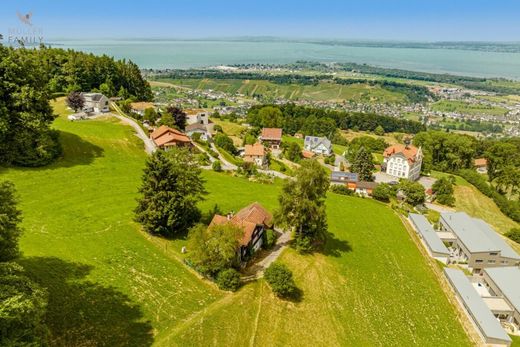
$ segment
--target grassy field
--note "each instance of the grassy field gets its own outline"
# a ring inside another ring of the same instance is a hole
[[[505,115],[508,111],[508,110],[502,107],[485,105],[481,104],[473,104],[462,101],[446,100],[441,100],[432,104],[431,108],[435,111],[444,112],[455,112],[463,114],[474,115],[481,115],[479,114],[497,116]]]
[[[327,200],[329,232],[324,253],[303,256],[289,249],[280,259],[294,271],[296,283],[302,291],[302,300],[296,303],[276,299],[263,280],[249,284],[235,294],[224,293],[199,278],[182,264],[180,250],[185,241],[181,239],[171,241],[145,236],[131,218],[145,157],[142,146],[129,128],[110,118],[70,123],[62,117],[54,123],[61,132],[65,151],[64,157],[49,167],[37,169],[4,169],[0,177],[14,181],[20,194],[25,233],[20,243],[25,257],[21,260],[31,275],[51,291],[48,319],[54,345],[81,346],[101,345],[118,346],[176,345],[297,346],[307,345],[330,346],[357,345],[396,346],[416,345],[431,346],[465,346],[470,344],[450,305],[427,262],[419,252],[398,218],[387,206],[371,200],[331,194]],[[264,185],[210,171],[204,173],[209,194],[201,206],[204,212],[218,203],[223,211],[237,210],[256,199],[271,210],[275,208],[280,184]],[[67,112],[58,104],[57,111],[63,115]]]
[[[503,233],[507,232],[512,228],[518,227],[520,225],[502,213],[493,200],[486,196],[460,176],[456,176],[456,184],[454,188],[454,195],[456,200],[454,208],[457,210],[464,211],[470,215],[482,219],[494,227],[498,232]],[[439,172],[432,172],[432,176],[438,178],[449,175],[447,174]],[[513,247],[520,253],[520,245],[508,240]]]
[[[406,98],[403,94],[383,89],[379,86],[370,86],[366,84],[338,85],[340,84],[322,82],[317,85],[278,84],[263,80],[206,79],[160,79],[159,82],[168,83],[186,88],[204,90],[212,89],[213,90],[233,94],[238,93],[246,96],[261,95],[275,99],[278,98],[285,98],[291,100],[297,100],[302,99],[318,101],[337,101],[350,100],[362,102],[402,103],[406,102]]]

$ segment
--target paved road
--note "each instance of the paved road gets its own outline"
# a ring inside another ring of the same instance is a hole
[[[213,150],[217,153],[218,153],[219,158],[218,159],[220,160],[222,165],[222,169],[228,171],[237,170],[238,168],[237,166],[233,164],[228,161],[222,156],[217,148],[214,143],[211,143],[210,145]]]
[[[153,153],[156,149],[155,143],[153,142],[139,125],[136,121],[126,116],[122,111],[115,103],[111,103],[111,106],[115,109],[117,113],[113,114],[116,117],[125,123],[133,127],[136,132],[136,136],[138,136],[143,142],[145,146],[145,151],[149,154]]]

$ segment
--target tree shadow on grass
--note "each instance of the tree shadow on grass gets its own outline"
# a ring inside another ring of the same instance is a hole
[[[77,135],[69,132],[60,131],[60,142],[63,148],[63,155],[52,165],[48,168],[55,168],[70,167],[78,165],[89,165],[97,158],[103,156],[104,152],[103,148],[89,142]]]
[[[20,263],[32,278],[48,291],[49,301],[46,317],[46,322],[49,328],[51,337],[51,345],[70,346],[150,346],[153,342],[152,327],[149,321],[145,321],[140,307],[131,301],[129,297],[112,287],[107,287],[84,279],[93,268],[87,265],[67,262],[53,257],[33,257],[20,259]]]
[[[325,244],[321,251],[325,256],[341,257],[342,253],[347,253],[352,251],[352,247],[348,240],[344,240],[338,239],[332,232],[327,232]]]

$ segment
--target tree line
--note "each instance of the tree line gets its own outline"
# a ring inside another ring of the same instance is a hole
[[[298,106],[294,104],[286,104],[281,106],[271,105],[259,105],[251,107],[247,115],[247,120],[249,124],[259,127],[274,127],[283,128],[284,132],[293,135],[301,131],[304,135],[333,137],[337,129],[341,129],[345,130],[350,129],[368,131],[374,131],[380,127],[386,132],[404,132],[414,134],[426,130],[425,126],[419,122],[374,114],[331,110],[302,106]]]
[[[464,178],[487,196],[493,199],[502,212],[516,221],[520,221],[520,203],[518,199],[520,192],[520,139],[516,138],[497,139],[489,139],[479,140],[471,136],[441,131],[429,131],[418,133],[413,140],[414,145],[422,147],[424,155],[423,162],[423,172],[435,170],[457,174]],[[474,160],[481,157],[487,159],[488,173],[488,179],[474,171]]]
[[[124,98],[132,98],[140,100],[151,100],[152,96],[150,85],[142,78],[138,67],[132,61],[116,60],[105,55],[101,56],[79,52],[42,46],[36,49],[5,47],[0,44],[0,116],[0,165],[41,166],[49,163],[61,154],[61,149],[58,138],[58,133],[49,128],[55,117],[49,102],[52,97],[75,91],[99,91],[110,97],[118,95]]]

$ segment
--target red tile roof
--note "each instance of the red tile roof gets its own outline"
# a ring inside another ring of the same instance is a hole
[[[230,218],[219,215],[215,215],[210,223],[210,227],[213,225],[220,225],[228,223],[231,223],[238,226],[244,230],[244,234],[240,241],[240,246],[247,246],[252,239],[252,235],[257,225],[263,225],[268,227],[272,226],[272,215],[259,204],[255,202],[246,207],[238,212],[237,214]]]
[[[246,156],[264,156],[265,154],[264,146],[263,145],[259,143],[255,143],[254,145],[245,145],[245,149],[244,154]]]
[[[160,147],[163,146],[173,146],[179,143],[185,144],[191,142],[190,138],[186,135],[180,131],[163,125],[158,128],[153,132],[152,132],[150,136],[154,141],[156,145]]]
[[[486,167],[487,165],[487,159],[485,158],[478,158],[474,160],[474,166],[479,167]]]
[[[282,135],[282,129],[280,128],[264,128],[262,129],[261,138],[263,140],[276,140],[281,141]]]
[[[304,150],[302,152],[303,157],[308,159],[314,157],[315,153],[310,151]]]
[[[416,156],[418,152],[418,150],[416,146],[410,145],[395,144],[385,149],[384,153],[384,157],[389,157],[395,154],[399,154],[400,153],[406,157],[408,161],[413,162],[416,160]]]

